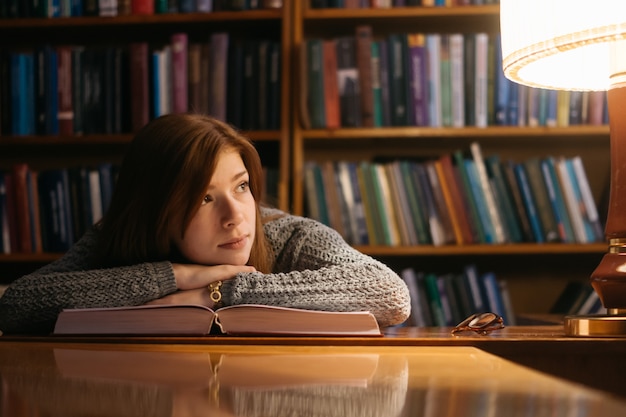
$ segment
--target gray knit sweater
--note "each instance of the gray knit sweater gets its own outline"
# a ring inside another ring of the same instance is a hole
[[[263,215],[273,217],[263,228],[275,255],[274,274],[240,273],[235,278],[224,281],[222,288],[224,305],[231,305],[249,303],[323,310],[346,311],[368,310],[373,313],[382,327],[400,323],[406,319],[410,311],[410,301],[407,287],[399,276],[382,263],[355,250],[347,244],[337,232],[314,220],[293,215],[275,216],[279,211],[272,209],[263,209]],[[92,269],[87,262],[96,243],[97,233],[92,230],[86,234],[60,259],[14,281],[0,299],[0,329],[5,333],[47,333],[52,330],[57,316],[61,309],[139,305],[177,291],[171,263],[167,261],[104,269]]]

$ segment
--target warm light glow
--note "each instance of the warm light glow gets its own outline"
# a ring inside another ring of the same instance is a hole
[[[501,0],[500,6],[503,66],[506,76],[516,82],[535,87],[554,89],[579,90],[605,90],[610,86],[626,79],[626,16],[626,0]]]

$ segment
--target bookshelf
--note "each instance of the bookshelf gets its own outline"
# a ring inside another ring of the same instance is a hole
[[[293,114],[294,126],[292,150],[293,160],[292,208],[295,213],[307,214],[305,176],[306,162],[391,160],[398,158],[433,159],[458,149],[468,150],[471,142],[479,142],[484,155],[496,154],[503,160],[523,161],[531,157],[558,156],[582,158],[596,205],[601,217],[605,214],[609,176],[609,130],[607,125],[581,125],[562,127],[495,126],[477,127],[427,127],[421,126],[310,128],[310,115],[306,111],[305,67],[300,60],[297,72],[301,80],[296,83]],[[606,243],[579,244],[575,243],[516,243],[518,244],[420,245],[409,246],[359,245],[358,249],[385,262],[397,271],[410,267],[429,272],[444,273],[461,271],[464,265],[475,263],[480,271],[494,271],[499,279],[506,280],[516,313],[546,313],[569,280],[587,280],[606,250]],[[491,35],[499,33],[499,5],[468,6],[340,9],[312,9],[307,1],[294,4],[294,49],[302,53],[308,39],[329,39],[355,35],[356,26],[366,25],[371,26],[374,40],[395,33],[472,33],[483,32]]]
[[[367,128],[307,129],[302,124],[302,80],[299,56],[306,39],[317,37],[326,39],[354,34],[357,25],[371,25],[375,38],[396,32],[449,33],[499,33],[499,7],[495,5],[444,7],[417,7],[378,9],[310,9],[308,1],[284,1],[282,9],[146,15],[139,16],[1,19],[0,24],[0,50],[8,48],[30,48],[45,39],[52,44],[74,44],[78,38],[86,45],[126,44],[131,41],[164,42],[171,34],[182,31],[197,39],[213,32],[225,31],[244,39],[257,37],[260,33],[280,41],[282,79],[281,88],[280,125],[276,130],[251,130],[247,132],[257,145],[263,158],[279,169],[277,206],[297,214],[305,214],[304,164],[308,161],[389,159],[399,157],[434,158],[457,149],[468,150],[471,142],[479,142],[484,155],[498,154],[500,158],[520,161],[534,156],[557,155],[582,157],[599,212],[604,215],[609,174],[609,126],[580,125],[565,127],[470,126],[461,128],[404,126]],[[511,292],[513,304],[518,313],[545,313],[569,280],[586,280],[606,250],[606,244],[523,243],[519,244],[500,244],[385,246],[356,246],[363,252],[382,260],[398,271],[408,266],[439,273],[460,271],[464,265],[475,263],[480,271],[493,271],[499,279],[505,279]],[[35,170],[119,160],[132,136],[128,131],[117,134],[0,136],[0,169],[6,169],[18,162],[28,162]],[[5,283],[59,257],[57,253],[0,253],[0,285]]]
[[[186,32],[189,42],[208,42],[211,33],[227,32],[231,42],[266,39],[277,43],[280,58],[278,63],[280,74],[286,75],[279,78],[279,105],[277,109],[277,125],[260,129],[256,127],[242,129],[254,142],[266,164],[277,172],[274,194],[267,200],[283,209],[289,209],[290,141],[290,80],[288,76],[291,63],[291,2],[287,1],[282,8],[273,8],[237,11],[223,11],[142,15],[124,14],[110,17],[92,16],[41,18],[0,18],[0,51],[32,51],[44,44],[53,46],[78,45],[88,48],[93,47],[118,46],[123,49],[132,42],[146,42],[151,50],[169,43],[173,34]],[[132,136],[132,128],[126,118],[125,129],[115,133],[95,132],[87,134],[26,134],[14,135],[6,126],[0,126],[0,170],[10,170],[14,164],[25,162],[34,170],[60,169],[75,166],[92,166],[105,162],[119,163]],[[16,278],[58,258],[61,254],[44,252],[35,253],[16,253],[0,254],[0,284],[7,284]],[[128,100],[130,94],[124,93]]]

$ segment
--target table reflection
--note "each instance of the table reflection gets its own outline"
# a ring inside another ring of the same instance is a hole
[[[352,347],[153,345],[0,343],[0,374],[2,378],[2,416],[13,417],[38,416],[153,416],[176,417],[217,416],[480,416],[626,415],[626,403],[604,394],[527,369],[470,347]]]

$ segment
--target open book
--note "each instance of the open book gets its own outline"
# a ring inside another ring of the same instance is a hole
[[[369,312],[333,312],[248,304],[222,307],[215,311],[207,307],[199,305],[155,305],[107,308],[69,309],[64,310],[59,314],[54,331],[56,335],[207,335],[215,326],[221,333],[236,335],[366,336],[381,336],[381,332],[374,316]]]

